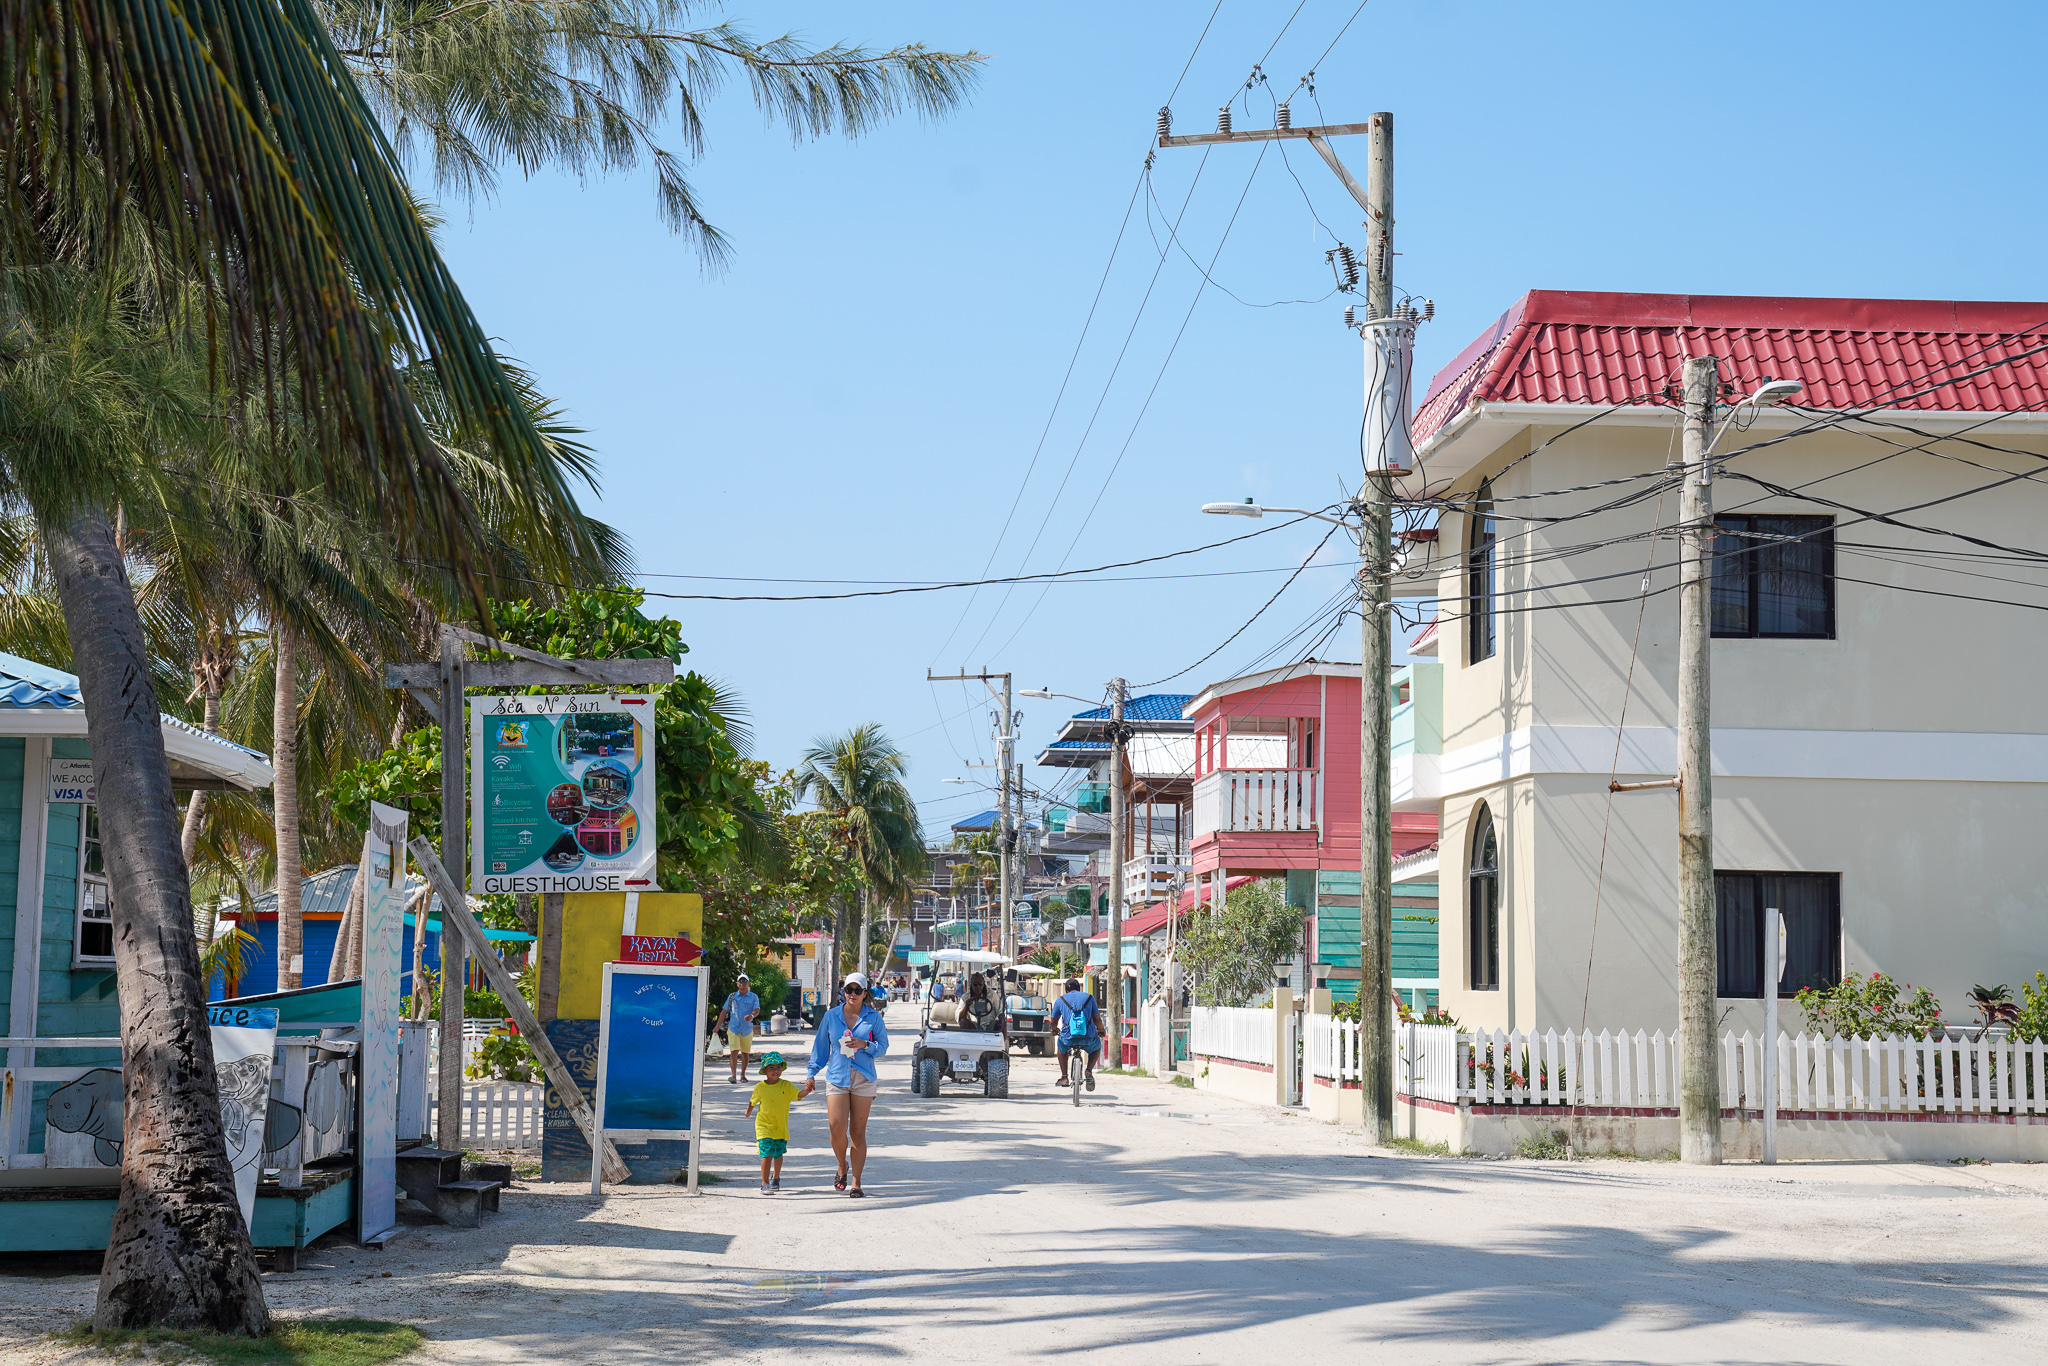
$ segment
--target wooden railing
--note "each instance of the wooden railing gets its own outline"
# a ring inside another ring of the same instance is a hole
[[[1193,789],[1192,827],[1195,837],[1212,832],[1314,831],[1320,819],[1320,773],[1311,769],[1225,769],[1212,772],[1197,780]]]

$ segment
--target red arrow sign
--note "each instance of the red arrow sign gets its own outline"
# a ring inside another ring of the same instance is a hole
[[[620,955],[616,961],[626,963],[677,965],[690,965],[699,961],[703,949],[684,936],[665,937],[660,936],[622,935]]]

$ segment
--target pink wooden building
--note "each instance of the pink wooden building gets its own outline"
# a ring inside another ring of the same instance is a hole
[[[1288,900],[1312,913],[1306,951],[1316,960],[1336,964],[1340,981],[1357,964],[1360,839],[1360,666],[1307,660],[1208,686],[1187,705],[1195,742],[1190,831],[1190,862],[1202,895],[1213,895],[1222,879],[1245,875],[1287,878]],[[1392,854],[1397,859],[1435,844],[1439,818],[1432,793],[1396,805]],[[1413,684],[1397,684],[1396,735],[1414,749],[1414,723],[1399,724],[1423,699],[1402,696]],[[1436,888],[1426,889],[1433,910]]]

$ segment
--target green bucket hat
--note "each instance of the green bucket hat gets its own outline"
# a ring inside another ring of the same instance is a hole
[[[787,1067],[787,1061],[779,1051],[771,1051],[760,1057],[758,1065],[763,1069],[780,1066]]]

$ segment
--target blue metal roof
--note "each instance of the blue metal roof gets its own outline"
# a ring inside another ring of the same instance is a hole
[[[999,819],[999,812],[992,809],[960,819],[949,827],[955,831],[981,831],[995,828]],[[1036,830],[1037,826],[1036,822],[1026,821],[1023,828]]]
[[[1049,743],[1046,747],[1049,750],[1090,750],[1107,751],[1109,744],[1107,738],[1060,740]]]
[[[79,681],[76,676],[0,651],[0,704],[20,708],[32,707],[75,708],[83,705]]]
[[[1130,721],[1184,720],[1183,710],[1193,698],[1194,694],[1155,694],[1127,699],[1125,706],[1125,720]],[[1104,706],[1074,714],[1076,720],[1110,720],[1110,707]]]

